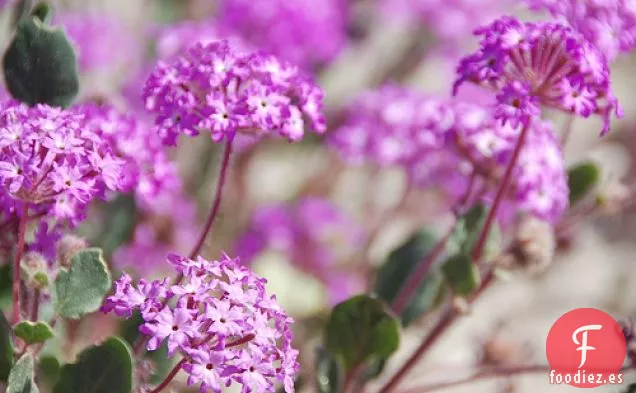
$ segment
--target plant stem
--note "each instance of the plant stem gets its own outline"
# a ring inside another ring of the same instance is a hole
[[[30,316],[30,320],[34,322],[38,320],[39,309],[40,297],[40,290],[36,288],[33,292],[33,299]]]
[[[162,391],[163,389],[167,387],[181,369],[183,365],[186,361],[186,358],[182,358],[173,368],[163,381],[154,389],[149,393],[158,393]]]
[[[211,208],[198,240],[189,255],[190,258],[195,258],[199,253],[209,233],[220,208],[222,197],[223,188],[225,184],[229,165],[230,158],[232,151],[232,139],[228,139],[226,145],[223,156],[215,194]]]
[[[488,213],[485,223],[480,234],[480,236],[472,253],[472,257],[474,264],[481,259],[484,250],[491,230],[495,222],[498,210],[503,200],[509,186],[512,180],[512,175],[517,163],[523,146],[530,128],[530,122],[522,128],[522,129],[516,145],[501,182],[492,206]]]
[[[436,342],[447,330],[462,314],[458,311],[451,307],[444,312],[434,327],[411,356],[388,382],[380,389],[378,393],[387,393],[393,390],[412,368],[420,361],[422,357]],[[469,301],[470,305],[494,282],[494,274],[490,271],[484,279],[481,286]]]
[[[12,316],[11,320],[13,324],[19,323],[21,319],[21,282],[20,275],[21,273],[20,264],[24,250],[25,244],[26,230],[28,218],[28,204],[25,203],[22,207],[21,216],[19,217],[18,240],[13,267],[12,298],[13,303]]]

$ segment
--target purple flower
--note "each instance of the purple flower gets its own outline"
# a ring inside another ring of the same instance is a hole
[[[306,198],[291,204],[275,204],[261,207],[253,216],[249,227],[235,245],[235,250],[242,255],[244,261],[249,262],[266,249],[276,250],[285,253],[291,263],[322,281],[327,288],[330,304],[334,304],[362,289],[360,277],[339,264],[352,257],[363,242],[365,237],[362,228],[329,201],[318,198]]]
[[[582,33],[585,38],[596,46],[610,61],[615,59],[620,52],[628,52],[636,48],[636,9],[629,0],[582,1],[578,0],[526,0],[534,10],[547,10],[554,16],[568,23],[576,30]]]
[[[219,21],[226,31],[234,32],[251,44],[301,66],[304,70],[311,70],[312,65],[328,63],[339,53],[346,43],[347,35],[347,2],[342,0],[325,0],[319,1],[299,0],[221,0],[220,5]]]
[[[481,37],[479,50],[463,58],[457,69],[458,77],[454,87],[454,92],[463,83],[467,81],[491,88],[502,93],[498,96],[500,105],[504,107],[498,110],[498,116],[508,118],[511,113],[511,102],[519,105],[519,110],[514,112],[524,118],[536,112],[539,104],[558,109],[579,116],[588,117],[592,114],[601,114],[605,118],[601,134],[608,132],[612,111],[621,117],[621,110],[611,88],[608,65],[604,54],[590,44],[582,35],[571,28],[559,24],[546,22],[532,23],[525,23],[511,17],[503,17],[486,26],[476,29],[475,34]],[[522,119],[514,116],[518,121]]]
[[[175,143],[179,134],[195,136],[202,132],[209,132],[215,142],[241,134],[254,135],[277,134],[293,141],[301,140],[305,126],[304,114],[316,131],[323,132],[326,128],[322,113],[322,91],[300,73],[296,68],[271,56],[260,53],[240,54],[228,45],[227,41],[206,44],[196,43],[183,55],[169,63],[160,62],[146,82],[143,95],[147,110],[156,116],[156,124],[165,144]]]
[[[431,31],[442,45],[439,45],[442,50],[450,49],[456,52],[470,35],[475,26],[490,22],[507,10],[512,8],[515,2],[504,0],[383,0],[379,2],[382,14],[396,21],[422,25]]]
[[[10,101],[1,104],[0,132],[3,136],[0,151],[0,195],[5,194],[0,199],[4,211],[12,210],[10,206],[20,201],[39,211],[41,215],[49,214],[58,220],[75,224],[84,219],[86,208],[93,199],[104,198],[107,192],[123,190],[125,160],[116,155],[116,147],[99,132],[88,125],[89,114],[80,107],[67,110],[41,105],[31,107]]]
[[[139,330],[149,337],[147,348],[155,351],[165,340],[171,357],[178,352],[188,359],[183,368],[188,375],[188,385],[199,384],[202,392],[210,391],[218,392],[220,388],[237,383],[243,386],[243,391],[273,391],[276,382],[284,384],[287,392],[294,392],[293,381],[298,371],[297,351],[291,348],[292,333],[291,326],[293,322],[265,291],[265,280],[256,276],[237,260],[224,255],[220,261],[209,261],[199,257],[195,261],[172,253],[167,259],[184,277],[174,285],[169,285],[166,279],[149,283],[141,281],[137,288],[125,274],[115,282],[115,293],[107,298],[102,308],[104,312],[114,312],[118,315],[129,316],[135,309],[140,309],[144,323]]]
[[[445,192],[451,205],[463,200],[471,183],[473,197],[467,202],[473,202],[478,198],[487,201],[492,199],[515,146],[521,127],[531,119],[529,136],[523,148],[506,202],[508,212],[527,212],[551,222],[556,222],[567,208],[568,192],[564,163],[558,142],[555,137],[545,134],[552,131],[551,125],[536,118],[538,107],[532,96],[524,95],[524,85],[512,83],[500,93],[500,104],[493,107],[428,97],[394,86],[387,86],[365,94],[350,109],[349,118],[343,127],[330,135],[330,144],[339,151],[344,159],[357,162],[371,162],[403,168],[408,175],[411,183],[420,188],[435,188]],[[392,140],[404,148],[394,149],[400,153],[388,161],[385,151],[376,147]]]

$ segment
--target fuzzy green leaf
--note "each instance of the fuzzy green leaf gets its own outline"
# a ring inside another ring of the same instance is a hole
[[[65,318],[76,319],[85,314],[96,311],[100,306],[104,297],[111,288],[111,277],[102,256],[102,250],[95,248],[89,248],[78,252],[73,256],[70,270],[61,269],[55,281],[56,297],[55,308],[59,315]]]
[[[414,272],[418,264],[423,261],[436,245],[438,238],[430,231],[422,230],[392,252],[378,272],[375,287],[375,291],[380,298],[391,304],[395,299],[407,280]],[[433,267],[407,305],[401,316],[402,324],[406,326],[418,319],[421,315],[435,307],[442,287],[443,281],[438,269]]]
[[[341,359],[346,373],[364,362],[375,359],[386,359],[398,349],[400,338],[400,322],[390,311],[385,302],[368,295],[358,295],[337,305],[332,312],[325,328],[325,347],[337,358]]]
[[[55,336],[54,332],[50,326],[46,322],[40,321],[34,322],[28,321],[24,321],[15,326],[14,330],[16,336],[24,340],[27,345],[30,345],[36,343],[40,343],[52,338]]]
[[[133,384],[133,364],[132,353],[129,346],[121,339],[112,337],[100,345],[89,347],[80,353],[76,363],[63,366],[60,373],[60,379],[53,389],[53,393],[131,393]]]
[[[63,30],[56,27],[51,27],[47,23],[51,15],[51,8],[45,4],[36,5],[30,14],[20,19],[18,23],[16,32],[3,58],[3,65],[5,81],[9,91],[14,98],[31,106],[40,103],[56,106],[66,107],[71,105],[79,90],[79,79],[77,69],[77,61],[75,53]]]
[[[318,348],[316,359],[316,382],[318,393],[338,393],[342,392],[343,376],[342,368],[335,357],[330,352],[324,348]]]
[[[14,353],[15,353],[11,328],[3,312],[0,312],[0,380],[7,381],[10,371],[14,364]]]
[[[441,267],[442,272],[446,281],[455,294],[461,296],[467,296],[473,293],[473,291],[480,285],[480,276],[477,267],[471,262],[471,258],[464,254],[459,254],[449,258]]]
[[[600,180],[600,169],[594,162],[586,162],[574,166],[568,169],[568,179],[569,197],[570,205],[574,204],[580,200],[592,190]]]
[[[33,379],[33,359],[30,353],[27,353],[20,358],[12,368],[8,378],[6,393],[39,393],[39,390]]]

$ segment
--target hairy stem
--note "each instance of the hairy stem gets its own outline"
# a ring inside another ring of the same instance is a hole
[[[21,215],[19,218],[18,239],[13,268],[12,297],[13,307],[11,320],[14,325],[21,321],[21,274],[20,264],[25,246],[26,229],[28,218],[28,204],[25,203],[22,208]]]
[[[530,122],[522,128],[522,129],[512,156],[502,179],[492,206],[488,213],[486,220],[472,254],[472,258],[474,263],[480,260],[484,251],[490,233],[495,222],[498,210],[501,205],[512,180],[512,175],[518,161],[523,146],[530,128]]]
[[[186,358],[182,358],[173,368],[163,381],[154,389],[149,393],[158,393],[160,392],[169,385],[181,369],[185,362],[186,362]]]
[[[199,253],[211,229],[215,219],[217,217],[220,207],[222,198],[222,194],[226,179],[229,166],[230,158],[232,151],[232,139],[228,139],[224,152],[221,165],[219,177],[217,183],[215,194],[211,208],[200,235],[191,252],[189,255],[190,258],[195,258]]]
[[[40,298],[40,290],[36,288],[33,292],[33,300],[31,305],[30,320],[33,321],[37,321],[38,319],[39,310]]]
[[[453,324],[462,314],[453,308],[448,308],[442,315],[429,334],[425,338],[419,346],[390,380],[380,389],[378,393],[387,393],[393,390],[407,374],[421,359],[437,341]],[[485,278],[477,292],[473,295],[469,301],[471,304],[491,285],[494,280],[494,275],[491,271]]]

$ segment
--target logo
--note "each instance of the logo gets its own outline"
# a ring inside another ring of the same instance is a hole
[[[546,354],[551,369],[550,378],[550,383],[557,384],[566,384],[577,387],[586,388],[596,387],[606,384],[619,384],[623,382],[620,371],[626,356],[626,342],[620,326],[611,316],[604,312],[593,308],[583,308],[573,310],[565,314],[557,320],[549,331],[546,343]]]

